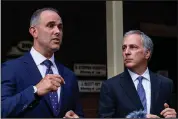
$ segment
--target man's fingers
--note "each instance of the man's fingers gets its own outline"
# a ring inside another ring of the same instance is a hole
[[[65,84],[65,82],[63,78],[59,75],[55,74],[49,74],[47,78],[51,80],[55,80],[59,82],[61,84]]]
[[[63,78],[59,75],[58,74],[54,74],[53,73],[54,77],[61,79],[61,83],[64,84],[65,84],[65,82]]]
[[[168,115],[164,118],[176,118],[176,115]]]
[[[159,116],[151,114],[147,114],[146,117],[147,118],[161,118]]]
[[[169,115],[176,115],[176,113],[172,111],[168,111],[164,113],[163,116],[165,117]]]
[[[65,118],[74,118],[72,116],[68,115],[66,115]]]
[[[163,110],[160,114],[162,115],[169,109],[167,108]]]
[[[72,112],[70,111],[68,111],[65,115],[66,118],[72,118]]]
[[[65,82],[63,78],[61,76],[60,78],[61,84],[65,84]]]
[[[67,112],[65,116],[67,118],[79,118],[78,115],[77,115],[71,110]]]
[[[163,115],[168,109],[166,109],[170,107],[169,106],[167,103],[164,103],[164,105],[165,109],[159,114]]]
[[[169,105],[166,103],[164,103],[164,107],[167,108],[169,108]]]
[[[162,115],[167,112],[169,111],[173,111],[175,109],[169,108],[165,108],[160,114]]]
[[[61,85],[61,83],[60,82],[55,80],[51,80],[52,85],[57,86],[55,87],[60,87]]]
[[[58,87],[54,85],[52,87],[52,91],[57,91],[58,89]]]
[[[60,84],[61,85],[65,84],[64,83],[64,79],[63,81],[61,78],[54,78],[49,80],[55,81],[55,82]]]
[[[67,112],[69,113],[68,114],[72,116],[72,115],[76,114],[71,110]]]
[[[173,115],[169,115],[165,116],[165,118],[171,118],[172,116]]]
[[[165,117],[168,115],[176,115],[177,114],[175,110],[171,108],[167,108],[163,110],[160,114],[164,116]]]
[[[74,114],[73,118],[79,118],[79,116],[75,114]]]

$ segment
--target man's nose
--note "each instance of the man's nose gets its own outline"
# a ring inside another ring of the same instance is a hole
[[[61,31],[56,25],[55,30],[55,35],[59,36],[59,35]]]
[[[125,54],[128,55],[130,54],[130,49],[128,48],[125,49]]]

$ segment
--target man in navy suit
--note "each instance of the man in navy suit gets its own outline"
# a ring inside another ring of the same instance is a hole
[[[157,118],[160,116],[167,118],[171,117],[176,118],[176,111],[168,106],[171,104],[169,103],[172,92],[173,84],[172,80],[162,76],[154,73],[149,70],[148,65],[148,61],[150,60],[153,50],[153,44],[151,39],[147,35],[142,32],[138,30],[128,31],[124,36],[124,39],[122,47],[122,52],[124,63],[126,68],[124,72],[111,78],[111,79],[104,81],[101,88],[99,106],[99,117],[105,117],[112,118],[110,117],[124,118],[130,113],[134,111],[144,110],[147,114],[147,118]]]
[[[1,87],[2,85],[1,94],[1,113],[2,117],[8,117],[39,118],[51,118],[55,117],[66,118],[75,118],[84,117],[81,105],[79,99],[79,93],[77,79],[73,72],[55,60],[54,53],[59,49],[62,42],[63,30],[63,25],[62,20],[57,10],[52,8],[43,8],[35,11],[31,18],[29,32],[33,36],[34,40],[33,46],[30,51],[23,56],[19,58],[6,62],[2,64],[2,74]]]

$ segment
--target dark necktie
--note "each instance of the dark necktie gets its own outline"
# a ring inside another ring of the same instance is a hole
[[[58,98],[57,91],[53,92],[49,92],[49,94],[52,106],[54,114],[57,115],[58,111]],[[47,67],[46,74],[46,75],[49,74],[53,74],[53,72],[51,68],[52,64],[53,65],[51,61],[50,60],[46,60],[41,63],[43,64]]]
[[[137,91],[141,101],[144,108],[144,111],[147,112],[147,104],[145,91],[143,87],[142,82],[143,77],[141,76],[140,76],[137,78],[139,82],[137,86]]]

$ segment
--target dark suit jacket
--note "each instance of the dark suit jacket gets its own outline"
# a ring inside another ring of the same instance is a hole
[[[38,118],[42,118],[55,117],[52,111],[52,108],[48,94],[44,96],[40,97],[34,95],[34,91],[33,86],[37,84],[42,78],[42,77],[30,53],[28,52],[23,56],[17,59],[12,60],[6,62],[2,64],[1,92],[1,116],[4,117],[13,117],[34,118],[32,117]],[[60,102],[59,105],[60,109],[59,113],[57,117],[63,117],[67,111],[72,110],[77,114],[82,117],[83,117],[82,107],[81,106],[79,100],[79,95],[77,79],[72,71],[55,61],[56,64],[60,75],[64,78],[65,82],[65,84],[61,86]]]
[[[112,117],[121,118],[125,118],[127,114],[131,113],[130,112],[138,110],[143,109],[143,107],[140,100],[133,82],[129,73],[126,69],[123,73],[103,82],[101,89],[100,95],[99,108],[99,117],[108,117],[108,118]],[[157,74],[155,74],[150,71],[151,89],[151,107],[150,112],[151,114],[155,114],[159,116],[160,112],[164,109],[164,103],[168,102],[168,105],[170,100],[173,84],[173,82],[169,79],[164,77]]]

